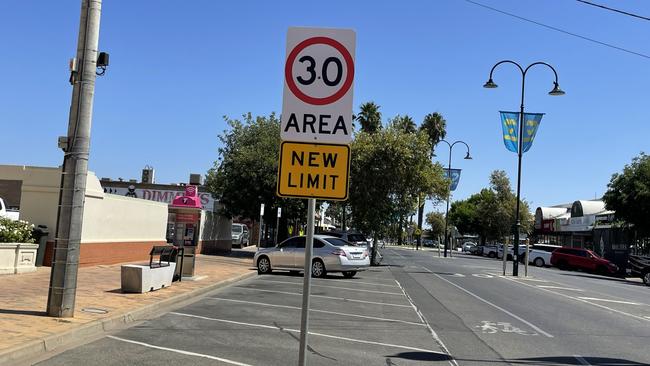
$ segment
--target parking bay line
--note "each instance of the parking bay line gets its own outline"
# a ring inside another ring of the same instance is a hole
[[[307,332],[310,335],[345,341],[389,347],[419,352],[422,352],[434,354],[443,354],[437,351],[413,347],[401,345],[386,343],[356,339],[314,332]],[[174,312],[170,312],[169,314],[207,320],[239,325],[284,331],[295,333],[300,333],[299,329],[284,328],[266,325],[241,322],[224,319],[214,318],[184,313]]]
[[[219,361],[230,364],[234,365],[243,366],[251,366],[251,365],[218,357],[205,354],[203,354],[187,351],[158,346],[152,344],[136,341],[114,336],[110,335],[106,337],[108,338],[122,342],[134,344],[150,348],[162,350],[180,354],[198,357]]]
[[[397,319],[385,318],[346,313],[337,312],[310,308],[309,311],[314,312],[337,315],[369,319],[387,322],[395,322],[418,326],[426,326],[425,324],[401,320]],[[230,299],[217,297],[208,297],[208,299],[235,302],[256,305],[290,309],[301,310],[301,307],[285,305],[272,304],[257,302],[241,300]]]
[[[411,305],[406,305],[390,303],[375,302],[371,301],[360,300],[329,296],[322,295],[318,295],[310,294],[310,297],[314,297],[330,299],[339,300],[350,302],[354,302],[372,304],[383,305],[387,306],[400,307],[411,308]],[[245,287],[235,286],[231,288],[235,288],[254,291],[256,291],[283,294],[291,295],[302,296],[302,293],[280,291],[261,289]]]
[[[571,288],[558,286],[546,285],[537,285],[536,287],[545,289],[549,289],[566,290],[571,291],[584,292],[584,290],[576,288]]]
[[[645,305],[647,304],[643,304],[634,302],[615,300],[589,297],[577,297],[580,299],[586,300],[597,301],[608,302],[622,304],[635,305],[642,306],[640,305]]]
[[[373,293],[390,295],[394,295],[403,296],[403,293],[388,292],[369,290],[360,289],[345,287],[335,286],[321,285],[313,284],[312,282],[311,287],[320,287],[338,289],[355,291]],[[288,284],[299,285],[303,286],[301,282],[281,281],[262,279],[258,279],[258,281],[270,282]]]
[[[554,336],[531,323],[511,312],[493,303],[488,301],[468,290],[454,283],[427,269],[430,272],[440,279],[446,282],[478,300],[483,302],[497,309],[518,320],[527,325],[541,334],[552,339]]]
[[[517,281],[513,279],[506,277],[502,277],[505,279],[521,285],[539,289],[538,290],[544,291],[560,296],[574,300],[580,302],[586,303],[612,312],[631,317],[637,319],[645,321],[650,321],[650,317],[646,318],[636,315],[625,312],[615,309],[583,299],[576,297],[553,291],[535,286],[522,282]]]

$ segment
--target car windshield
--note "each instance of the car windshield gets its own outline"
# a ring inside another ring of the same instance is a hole
[[[328,242],[330,244],[338,247],[345,246],[357,246],[354,244],[339,238],[325,238],[324,240]]]
[[[361,234],[348,234],[348,241],[353,242],[357,242],[366,241],[366,238]]]
[[[242,233],[243,229],[242,230],[242,226],[238,225],[233,225],[232,228],[232,232],[235,233]]]

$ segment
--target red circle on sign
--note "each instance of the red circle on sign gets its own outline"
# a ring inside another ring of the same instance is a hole
[[[310,38],[303,41],[296,45],[287,58],[285,66],[285,80],[290,90],[297,98],[306,103],[314,105],[324,105],[334,103],[345,95],[351,87],[354,77],[354,63],[350,54],[346,48],[339,42],[331,38],[318,36]],[[293,79],[292,74],[293,64],[298,54],[305,48],[315,44],[326,44],[336,49],[342,55],[345,60],[347,68],[347,72],[346,79],[340,89],[331,95],[323,98],[318,98],[307,95],[300,90]]]

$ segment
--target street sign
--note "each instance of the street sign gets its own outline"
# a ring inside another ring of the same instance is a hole
[[[277,194],[282,197],[313,198],[333,200],[346,200],[348,195],[348,181],[350,158],[350,149],[348,145],[318,144],[283,141],[281,146],[280,163],[278,171],[278,179]]]
[[[330,29],[298,28],[293,27],[288,30],[287,36],[283,102],[281,121],[281,140],[323,143],[348,144],[352,141],[352,86],[354,78],[354,65],[355,31],[345,29]]]

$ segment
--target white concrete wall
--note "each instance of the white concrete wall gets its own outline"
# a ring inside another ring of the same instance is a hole
[[[163,203],[115,195],[105,194],[94,172],[89,172],[87,180],[87,187],[82,230],[82,243],[101,242],[118,242],[165,241],[168,206]],[[49,226],[50,234],[48,240],[54,240],[56,226],[60,180],[60,168],[0,165],[0,179],[22,180],[22,187],[20,213],[20,219],[28,221],[33,224]]]

